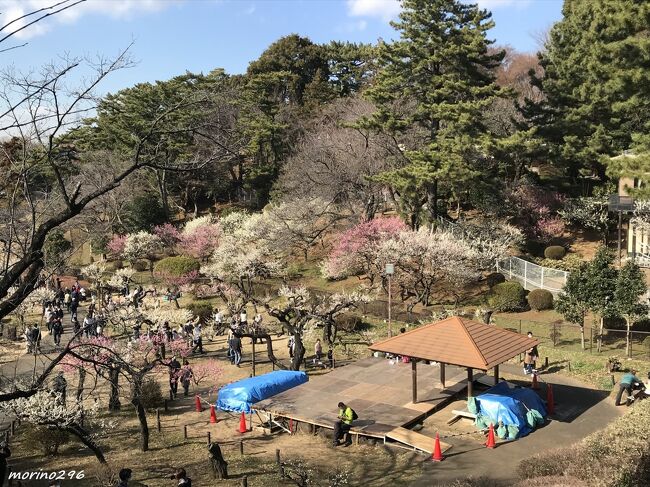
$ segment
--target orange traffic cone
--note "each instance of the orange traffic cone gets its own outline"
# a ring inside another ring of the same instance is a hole
[[[539,388],[537,377],[537,375],[534,371],[532,374],[532,379],[531,388],[535,390],[538,390]]]
[[[199,395],[196,395],[195,398],[195,402],[196,412],[202,412],[203,408],[202,410],[201,400]]]
[[[494,428],[493,424],[491,423],[490,423],[487,441],[486,442],[485,444],[487,448],[494,449],[496,445],[495,439]]]
[[[547,400],[547,411],[549,415],[554,414],[554,398],[552,386],[552,385],[548,383],[546,384]]]
[[[218,421],[216,415],[215,407],[216,406],[212,405],[210,407],[210,423],[217,423]]]
[[[248,431],[246,421],[245,413],[243,412],[241,413],[239,429],[239,433],[245,433]]]
[[[441,449],[439,435],[437,432],[436,435],[434,447],[434,451],[432,455],[432,460],[436,462],[441,462],[444,458],[442,454]]]

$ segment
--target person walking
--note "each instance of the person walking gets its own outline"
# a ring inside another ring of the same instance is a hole
[[[240,366],[242,355],[242,344],[241,340],[238,336],[234,335],[232,341],[233,354],[234,358],[233,363],[238,367]]]
[[[59,395],[59,403],[65,407],[66,401],[67,381],[64,376],[62,371],[59,371],[58,375],[54,378],[53,383],[52,391]]]
[[[70,312],[71,302],[71,293],[69,289],[66,289],[64,296],[63,302],[68,312]]]
[[[193,338],[193,344],[192,353],[195,353],[197,350],[201,354],[205,353],[202,347],[202,333],[201,326],[198,322],[194,326],[192,334]]]
[[[327,353],[327,357],[329,364],[329,368],[333,369],[334,367],[334,359],[333,352],[332,348],[329,348]]]
[[[338,421],[334,424],[333,447],[339,446],[339,441],[345,437],[344,447],[346,447],[352,444],[350,430],[352,423],[356,417],[356,413],[348,406],[342,402],[338,402],[339,413],[338,411]]]
[[[287,345],[289,352],[289,357],[293,359],[295,347],[295,337],[292,335],[290,335],[288,340]]]
[[[183,367],[180,372],[181,378],[181,382],[183,389],[185,398],[189,396],[189,389],[193,375],[193,372],[187,359],[184,359],[183,363]]]
[[[321,340],[317,339],[314,346],[315,356],[314,363],[319,363],[321,362],[322,354],[322,347]]]
[[[615,406],[620,406],[622,397],[624,391],[627,393],[626,404],[629,404],[634,401],[633,390],[644,390],[645,388],[644,384],[637,376],[638,371],[635,369],[631,369],[630,372],[624,374],[619,384],[619,389],[615,401]]]
[[[169,368],[170,368],[169,373],[169,378],[170,390],[174,399],[177,395],[178,383],[181,369],[181,365],[174,355],[170,361]]]
[[[55,346],[59,346],[61,341],[61,337],[64,331],[64,330],[61,318],[57,318],[54,322],[54,323],[52,327],[52,335]]]

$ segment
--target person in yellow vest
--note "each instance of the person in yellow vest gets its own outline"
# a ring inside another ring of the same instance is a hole
[[[352,408],[349,407],[342,402],[339,402],[338,406],[339,410],[338,416],[339,420],[335,423],[334,428],[333,447],[339,446],[339,442],[345,435],[345,441],[343,445],[346,447],[352,444],[350,432],[351,424],[355,418],[355,414]]]

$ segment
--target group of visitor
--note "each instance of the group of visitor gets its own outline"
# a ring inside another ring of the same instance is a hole
[[[169,363],[169,373],[170,395],[172,399],[176,399],[178,392],[178,383],[180,382],[183,389],[184,397],[188,397],[191,380],[193,376],[193,372],[187,359],[183,359],[182,367],[175,355]]]

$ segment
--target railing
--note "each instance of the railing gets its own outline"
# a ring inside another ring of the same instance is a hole
[[[569,273],[566,271],[540,266],[517,257],[508,257],[497,260],[496,267],[497,271],[503,274],[509,279],[513,279],[519,281],[525,289],[529,290],[538,289],[544,289],[549,291],[554,294],[560,293],[566,282]]]

